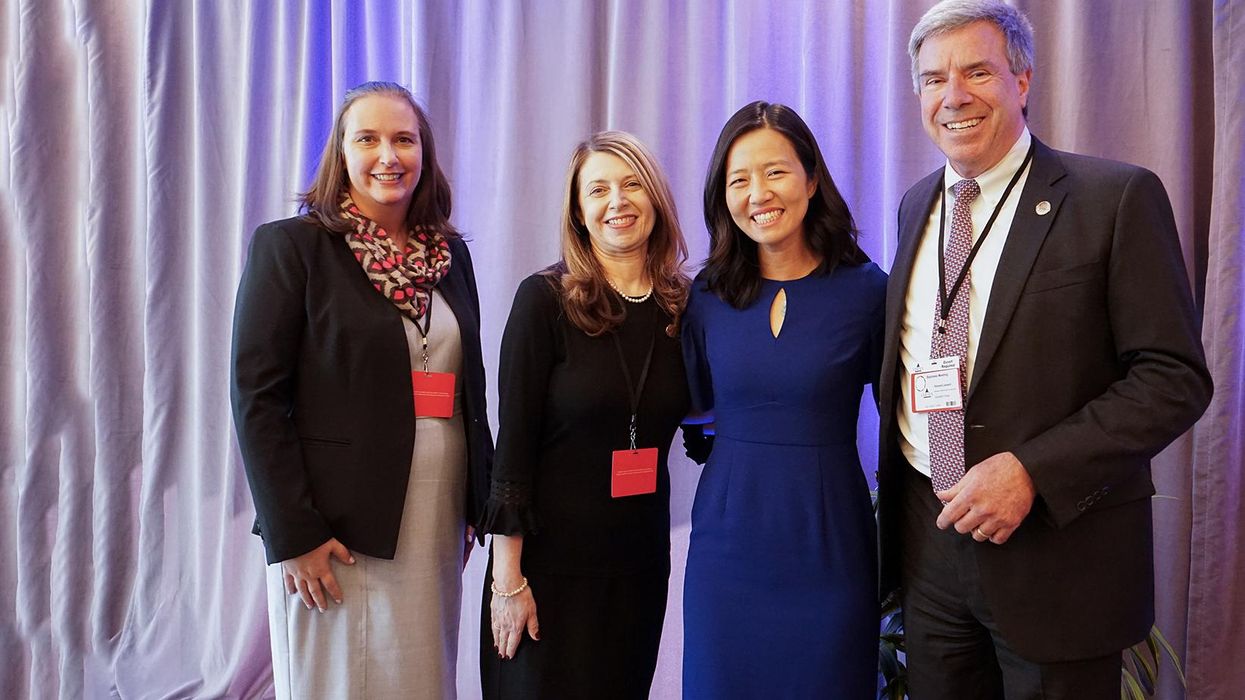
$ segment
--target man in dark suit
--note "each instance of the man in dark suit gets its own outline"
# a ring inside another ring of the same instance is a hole
[[[1055,151],[1038,142],[1026,128],[1025,114],[1032,69],[1032,27],[1018,10],[991,0],[949,0],[931,8],[915,27],[908,45],[924,127],[948,163],[909,189],[899,208],[899,245],[889,280],[881,400],[880,492],[883,586],[902,595],[912,698],[1115,698],[1119,694],[1121,650],[1145,637],[1153,620],[1150,459],[1200,417],[1212,392],[1167,192],[1154,174],[1135,166]]]

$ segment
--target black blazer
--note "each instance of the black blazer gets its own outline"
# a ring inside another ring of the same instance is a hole
[[[233,334],[231,397],[238,438],[257,513],[255,532],[263,537],[269,564],[307,553],[334,536],[352,551],[390,560],[394,555],[410,469],[415,430],[408,347],[399,309],[376,291],[347,246],[344,237],[307,220],[295,218],[265,224],[256,229],[238,291]],[[469,251],[461,239],[450,239],[452,266],[437,286],[456,315],[462,339],[463,365],[461,378],[468,461],[467,522],[474,523],[488,492],[493,445],[486,413],[485,378],[479,334],[479,302]]]
[[[1090,658],[1115,652],[1144,638],[1153,620],[1150,459],[1196,421],[1210,401],[1211,385],[1171,208],[1163,185],[1153,173],[1131,165],[1055,151],[1039,143],[993,283],[966,404],[965,462],[969,467],[999,452],[1012,451],[1032,476],[1038,495],[1032,511],[1006,544],[976,546],[982,588],[1004,638],[1024,657],[1039,662]],[[897,422],[899,338],[905,297],[915,253],[944,178],[942,167],[908,190],[899,209],[899,245],[889,280],[880,400],[881,427],[879,479],[884,591],[899,585],[899,506],[902,481],[915,473],[900,454]],[[1047,201],[1050,211],[1039,216],[1036,205]]]

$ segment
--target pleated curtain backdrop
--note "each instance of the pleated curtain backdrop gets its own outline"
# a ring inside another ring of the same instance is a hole
[[[259,223],[293,214],[295,193],[307,185],[343,90],[367,79],[408,84],[427,107],[455,197],[454,221],[469,237],[481,286],[485,361],[493,379],[501,330],[518,280],[556,258],[560,194],[568,152],[583,136],[605,127],[633,131],[655,150],[670,177],[696,263],[708,250],[699,203],[705,168],[718,130],[733,111],[754,98],[791,104],[809,121],[860,227],[865,251],[889,269],[899,198],[911,183],[943,162],[921,128],[905,50],[908,33],[929,0],[638,0],[246,1],[4,0],[0,21],[0,335],[0,697],[247,698],[271,694],[261,545],[249,532],[253,512],[234,438],[226,391],[233,298],[250,233]],[[1216,401],[1199,425],[1156,460],[1156,536],[1159,624],[1185,655],[1191,699],[1238,697],[1245,678],[1245,590],[1235,579],[1245,567],[1245,505],[1242,501],[1242,230],[1244,208],[1245,11],[1240,0],[1019,2],[1035,23],[1038,49],[1029,120],[1035,135],[1057,148],[1137,162],[1159,173],[1172,196],[1189,272],[1205,310],[1205,342],[1216,385]],[[697,466],[672,458],[674,549],[671,600],[653,697],[679,697],[682,567]],[[483,551],[466,570],[458,679],[461,697],[477,697],[476,657]],[[860,452],[870,474],[876,453],[876,412],[869,407],[861,419]],[[1167,673],[1160,697],[1186,697],[1172,673]]]

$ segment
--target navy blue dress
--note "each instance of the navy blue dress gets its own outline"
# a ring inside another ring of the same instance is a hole
[[[696,280],[683,324],[684,356],[695,409],[713,413],[717,435],[695,496],[684,592],[684,697],[706,699],[780,697],[864,699],[876,696],[878,633],[875,521],[855,442],[858,411],[864,386],[876,381],[881,355],[886,276],[873,262],[789,281],[763,281],[759,299],[746,309],[736,311]],[[770,332],[769,309],[779,289],[786,289],[787,311],[778,339]]]

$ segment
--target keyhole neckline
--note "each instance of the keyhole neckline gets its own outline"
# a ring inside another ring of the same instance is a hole
[[[789,305],[789,296],[784,287],[780,287],[771,300],[769,311],[769,328],[772,338],[776,340],[779,338],[785,325],[786,316]],[[781,311],[778,310],[781,305]]]

